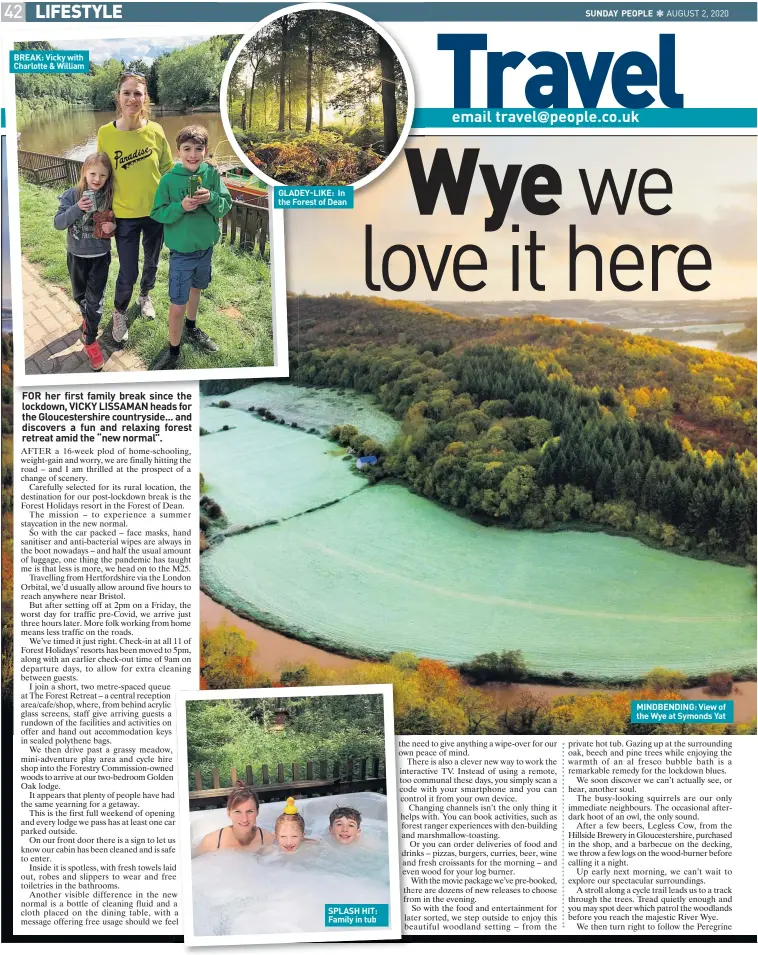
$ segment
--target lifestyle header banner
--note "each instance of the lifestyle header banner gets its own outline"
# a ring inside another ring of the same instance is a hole
[[[756,22],[756,5],[750,2],[702,3],[695,6],[668,2],[647,5],[561,2],[496,4],[485,2],[460,4],[445,2],[375,2],[342,4],[375,19],[393,22],[487,22],[595,22],[610,21],[629,24],[644,21],[676,23]],[[193,1],[189,12],[187,4],[139,2],[117,4],[73,3],[19,3],[7,5],[3,10],[3,18],[17,21],[74,20],[141,22],[233,22],[261,19],[290,4],[232,2],[205,4]]]

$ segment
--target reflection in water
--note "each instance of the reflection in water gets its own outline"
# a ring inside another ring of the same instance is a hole
[[[21,130],[18,149],[81,160],[95,151],[98,127],[114,120],[115,114],[110,111],[73,110],[52,115],[48,114],[32,120]],[[177,133],[186,125],[198,124],[208,128],[211,153],[215,151],[225,136],[219,112],[197,113],[188,114],[154,115],[153,119],[162,126],[173,150]],[[226,154],[231,153],[231,148],[225,145],[222,151]]]

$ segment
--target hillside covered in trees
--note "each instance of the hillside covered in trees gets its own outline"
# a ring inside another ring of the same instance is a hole
[[[755,363],[743,359],[684,347],[599,326],[534,317],[485,321],[461,318],[412,303],[338,296],[319,298],[300,296],[290,298],[291,338],[301,346],[291,357],[291,377],[296,384],[350,388],[375,396],[381,407],[403,422],[402,436],[389,448],[379,448],[380,465],[370,479],[397,478],[418,493],[481,519],[518,527],[551,528],[578,521],[601,526],[692,555],[732,562],[755,561]],[[361,449],[355,428],[334,436]]]
[[[239,37],[215,37],[202,42],[160,54],[149,64],[140,58],[127,61],[110,58],[100,65],[91,60],[89,74],[18,74],[16,78],[16,101],[17,123],[21,126],[36,114],[80,108],[108,110],[114,109],[114,95],[121,73],[126,70],[144,73],[151,102],[164,107],[185,109],[218,102],[220,84],[225,62]],[[17,42],[15,49],[39,49],[50,50],[59,48],[47,41]]]
[[[337,10],[309,10],[281,16],[250,39],[236,59],[230,79],[227,107],[239,145],[262,170],[283,183],[351,183],[367,175],[396,146],[407,112],[407,89],[403,71],[388,42],[365,23]]]

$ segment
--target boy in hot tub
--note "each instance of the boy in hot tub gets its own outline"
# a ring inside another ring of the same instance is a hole
[[[331,813],[329,819],[329,835],[334,843],[341,846],[353,844],[359,840],[361,835],[361,813],[357,810],[350,807],[336,807]]]

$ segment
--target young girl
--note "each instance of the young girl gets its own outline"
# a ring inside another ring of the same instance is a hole
[[[283,853],[295,854],[303,843],[317,843],[318,840],[305,838],[305,822],[295,806],[294,798],[289,796],[282,814],[275,821],[275,844]]]
[[[104,238],[95,238],[95,212],[111,211],[113,198],[112,164],[104,152],[90,154],[84,161],[79,183],[60,196],[58,211],[54,218],[54,226],[60,230],[67,229],[67,264],[72,287],[72,295],[82,314],[82,340],[92,371],[102,370],[104,360],[96,339],[102,315],[104,295],[111,258],[110,237],[116,228],[113,221],[105,221],[100,224]]]

